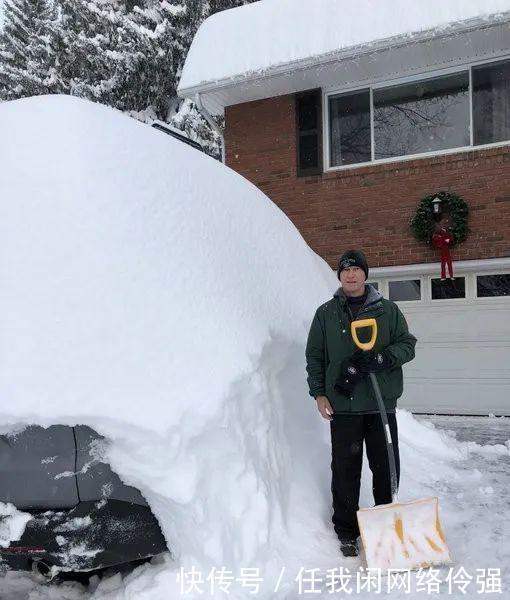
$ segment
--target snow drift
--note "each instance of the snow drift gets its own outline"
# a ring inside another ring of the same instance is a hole
[[[317,443],[323,430],[305,388],[304,343],[313,311],[336,287],[331,269],[309,249],[287,217],[263,194],[235,172],[207,156],[112,109],[71,97],[47,96],[5,103],[0,106],[0,162],[3,168],[0,191],[0,368],[1,424],[88,424],[112,441],[110,461],[127,482],[143,490],[159,519],[177,564],[255,564],[277,548],[290,513],[291,480],[303,485],[306,502],[320,503],[328,464],[323,458],[310,482],[306,466],[328,447]],[[304,415],[305,429],[289,422],[288,415]],[[314,521],[323,517],[311,512],[301,518]],[[294,500],[293,512],[307,505]],[[292,440],[301,443],[289,455]]]

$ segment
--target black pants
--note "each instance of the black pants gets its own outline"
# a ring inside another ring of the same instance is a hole
[[[388,458],[383,428],[379,413],[359,415],[355,414],[336,414],[330,423],[332,450],[332,477],[333,515],[332,519],[335,531],[340,539],[353,539],[360,535],[355,512],[359,509],[359,499],[363,451],[363,441],[365,441],[368,461],[373,477],[373,492],[375,505],[390,503],[392,499]],[[394,450],[398,482],[400,477],[400,468],[397,425],[395,413],[387,413]]]

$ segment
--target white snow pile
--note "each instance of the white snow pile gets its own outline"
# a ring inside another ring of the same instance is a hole
[[[0,104],[0,165],[0,246],[0,423],[18,428],[20,423],[87,423],[111,441],[110,461],[124,479],[142,490],[159,518],[177,567],[203,564],[255,566],[281,550],[292,523],[329,533],[323,526],[324,514],[308,509],[323,504],[328,466],[323,424],[316,419],[315,407],[305,391],[304,343],[313,311],[336,285],[331,269],[311,251],[290,221],[267,197],[238,174],[209,157],[164,134],[108,108],[71,97],[47,96]],[[164,583],[166,591],[177,585],[174,572]]]
[[[214,14],[202,23],[189,50],[179,85],[180,92],[207,82],[215,82],[236,77],[247,77],[266,74],[268,70],[308,58],[320,57],[329,53],[396,37],[407,36],[430,30],[446,30],[454,24],[472,19],[484,19],[510,10],[510,0],[430,0],[425,2],[402,0],[292,0],[262,0],[253,3]]]
[[[13,504],[0,502],[0,547],[5,548],[9,546],[11,542],[20,540],[24,532],[26,525],[32,518],[30,514],[19,511]]]
[[[7,574],[0,586],[10,599],[75,598],[155,600],[198,597],[284,599],[298,596],[302,569],[324,571],[344,566],[357,570],[360,559],[341,559],[331,523],[329,428],[307,393],[303,351],[315,307],[330,298],[338,283],[330,268],[310,250],[291,222],[263,193],[227,167],[176,140],[114,110],[72,97],[47,96],[0,104],[0,393],[0,431],[18,430],[27,424],[87,424],[109,440],[108,459],[124,481],[141,489],[160,522],[171,553],[123,578],[118,575],[96,583],[87,591],[73,584],[41,589],[22,574]],[[508,477],[493,477],[487,465],[510,459],[510,447],[480,450],[480,446],[460,444],[400,411],[401,500],[438,495],[451,552],[457,562],[470,569],[509,565]],[[373,505],[366,463],[360,505]],[[192,568],[202,581],[189,588]]]

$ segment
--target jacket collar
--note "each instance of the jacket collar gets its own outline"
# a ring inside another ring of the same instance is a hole
[[[367,298],[364,307],[377,303],[383,297],[381,293],[377,290],[370,284],[366,282]],[[346,301],[346,297],[341,287],[339,287],[332,296],[337,297],[341,305],[345,305]]]

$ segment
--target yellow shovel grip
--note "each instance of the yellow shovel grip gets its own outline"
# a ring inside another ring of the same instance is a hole
[[[374,346],[377,338],[377,323],[376,319],[372,318],[367,318],[369,319],[356,320],[351,323],[351,333],[353,340],[357,347],[363,350],[367,351],[371,350]],[[366,342],[361,342],[358,337],[357,333],[357,329],[366,327],[372,327],[372,333],[370,341]]]

